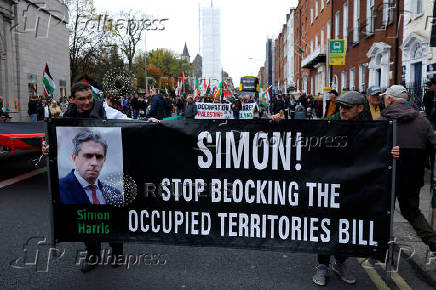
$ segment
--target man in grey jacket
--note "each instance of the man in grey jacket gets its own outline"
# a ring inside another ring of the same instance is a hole
[[[192,95],[187,97],[187,102],[184,115],[185,117],[185,119],[194,119],[198,112],[196,104],[193,101]]]
[[[410,100],[405,87],[398,85],[393,85],[384,92],[386,109],[382,111],[380,119],[385,120],[398,120],[398,145],[400,148],[399,158],[397,164],[396,189],[396,194],[402,215],[406,218],[413,227],[418,235],[429,247],[432,252],[436,252],[436,233],[428,223],[424,216],[419,209],[419,197],[420,189],[424,184],[425,163],[427,156],[426,149],[426,145],[429,144],[436,150],[436,135],[429,121],[416,110],[412,107],[406,104]]]

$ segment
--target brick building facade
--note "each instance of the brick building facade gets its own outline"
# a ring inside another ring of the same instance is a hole
[[[399,18],[399,26],[396,26],[396,15],[397,9],[403,10],[403,0],[398,1],[400,6],[397,8],[393,1],[379,0],[338,0],[333,2],[332,15],[332,38],[346,39],[346,64],[342,66],[332,66],[332,86],[341,92],[344,89],[355,90],[363,92],[370,86],[377,86],[385,89],[396,82],[401,83],[401,53],[399,47],[402,41],[403,20]],[[397,29],[399,29],[399,38],[396,42]]]
[[[411,0],[300,0],[297,7],[290,9],[290,13],[286,15],[286,22],[277,38],[273,40],[274,78],[273,87],[283,93],[288,91],[287,83],[292,82],[295,90],[314,95],[323,94],[323,87],[333,87],[340,92],[344,90],[357,90],[363,92],[370,86],[378,86],[384,89],[395,83],[400,84],[414,79],[422,69],[423,79],[435,69],[425,61],[415,61],[411,54],[418,42],[423,53],[416,54],[422,59],[427,55],[432,55],[430,47],[427,54],[425,43],[429,39],[428,32],[423,32],[412,27],[407,33],[407,43],[403,44],[404,16],[404,1],[408,1],[408,6],[417,7],[409,22],[418,21],[425,13],[422,8],[429,6],[417,4]],[[345,65],[328,66],[328,39],[345,39],[346,56]],[[293,40],[289,41],[291,28]],[[408,57],[403,64],[403,54]],[[289,19],[293,19],[293,25],[289,24]],[[289,67],[293,65],[292,76]]]

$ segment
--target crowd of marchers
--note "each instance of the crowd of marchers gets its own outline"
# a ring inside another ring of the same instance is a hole
[[[436,233],[429,224],[419,208],[419,192],[424,183],[425,167],[430,164],[434,168],[434,158],[436,147],[436,78],[428,83],[429,91],[424,95],[425,112],[418,110],[407,91],[402,85],[393,85],[384,92],[376,87],[369,88],[366,94],[351,91],[338,95],[334,89],[329,92],[329,99],[323,106],[322,115],[315,117],[326,120],[340,120],[352,122],[358,120],[397,120],[398,143],[392,149],[391,154],[397,160],[396,195],[402,215],[407,219],[423,242],[427,244],[432,252],[436,252]],[[171,98],[153,90],[146,97],[130,96],[121,99],[107,93],[105,100],[98,100],[93,98],[90,86],[85,83],[78,83],[72,86],[72,96],[65,109],[59,116],[66,118],[123,119],[137,118],[144,114],[149,121],[156,122],[172,114],[183,115],[187,118],[194,118],[196,114],[196,107],[192,95],[182,96]],[[316,106],[310,97],[301,96],[296,100],[292,97],[272,96],[268,109],[271,113],[270,119],[277,122],[287,119],[306,119],[311,108]],[[346,262],[348,257],[337,255],[331,269],[345,282],[352,284],[356,282],[356,278],[349,269]],[[330,263],[330,255],[318,255],[318,263],[313,278],[313,282],[318,285],[326,285],[328,271]],[[231,99],[231,108],[237,116],[243,102],[258,102],[241,96]],[[99,244],[90,244],[86,246],[90,253],[96,253],[99,248]],[[89,271],[89,265],[86,260],[82,266],[82,271]],[[48,145],[44,143],[43,148],[43,153],[48,154]],[[436,173],[433,179],[433,187],[436,192]],[[118,252],[122,252],[122,245],[116,245]],[[315,114],[319,114],[315,108]]]

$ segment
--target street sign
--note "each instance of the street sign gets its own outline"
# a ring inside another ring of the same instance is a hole
[[[329,40],[329,65],[345,65],[345,40],[343,39],[331,39],[333,40]]]

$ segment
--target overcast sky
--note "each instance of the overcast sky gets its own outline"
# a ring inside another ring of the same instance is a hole
[[[234,85],[239,84],[239,78],[244,75],[257,75],[259,68],[263,65],[265,58],[265,47],[267,38],[277,36],[286,20],[286,15],[291,7],[296,7],[298,0],[214,0],[213,5],[221,9],[222,66],[224,70],[228,72],[233,79]],[[210,0],[158,0],[154,1],[128,0],[93,0],[98,14],[103,14],[107,11],[111,14],[121,10],[137,10],[155,17],[167,18],[164,31],[151,31],[147,33],[147,50],[158,48],[167,48],[181,54],[186,41],[192,61],[199,51],[199,3],[203,6],[210,6]],[[142,42],[141,46],[142,50],[144,46]]]

